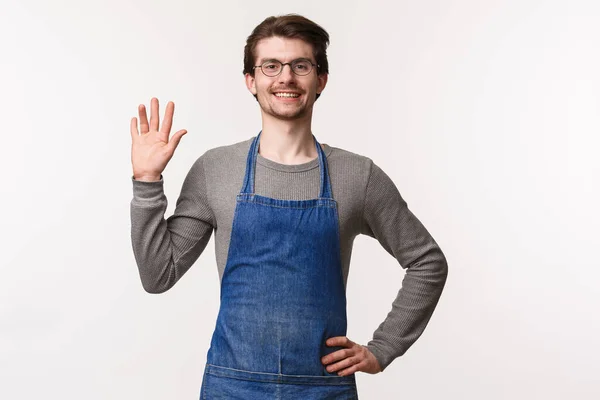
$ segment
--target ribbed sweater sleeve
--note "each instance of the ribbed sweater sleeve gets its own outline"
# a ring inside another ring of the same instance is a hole
[[[138,181],[131,177],[133,186],[133,198],[130,204],[131,226],[131,237],[134,255],[138,268],[143,288],[150,293],[162,293],[171,288],[188,270],[198,258],[208,243],[215,225],[214,217],[207,201],[206,184],[202,156],[193,165],[184,180],[174,213],[165,220],[164,216],[168,203],[164,191],[162,174],[159,181],[153,182]]]
[[[396,259],[406,272],[398,293],[386,318],[375,331],[372,339],[366,346],[374,355],[384,370],[396,358],[404,354],[423,332],[431,317],[441,295],[447,278],[448,268],[446,259],[440,248],[424,226],[410,210],[393,182],[381,168],[372,163],[365,198],[362,233],[376,238],[385,250]]]

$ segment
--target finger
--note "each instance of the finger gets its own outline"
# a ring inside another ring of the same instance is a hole
[[[361,361],[363,359],[359,356],[355,356],[357,357],[349,357],[345,358],[342,360],[333,364],[328,365],[325,369],[329,372],[333,372],[347,368]]]
[[[137,119],[138,118],[134,117],[131,119],[130,126],[130,130],[132,138],[132,140],[136,138],[139,134],[137,126]]]
[[[159,125],[159,106],[158,99],[156,98],[152,98],[151,101],[151,110],[150,125],[150,129],[154,131],[158,131]]]
[[[170,145],[173,152],[177,147],[183,135],[184,135],[188,132],[185,130],[181,130],[177,132],[173,135],[173,136],[169,141],[169,147]]]
[[[353,364],[353,365],[340,371],[338,371],[338,376],[347,376],[355,373],[356,372],[361,371],[366,367],[366,363],[362,360],[361,362]]]
[[[149,126],[146,111],[145,105],[141,104],[138,108],[139,115],[140,121],[140,130],[141,134],[145,134],[149,132]]]
[[[174,111],[174,103],[170,101],[169,100],[166,107],[164,119],[160,130],[161,133],[168,138],[168,133],[169,135],[172,125],[172,123]]]
[[[342,349],[337,351],[336,351],[323,357],[322,358],[321,360],[323,364],[330,364],[339,360],[342,360],[348,357],[354,356],[354,352],[350,349]]]
[[[326,344],[329,346],[340,346],[351,347],[354,343],[345,336],[339,336],[335,337],[332,337],[328,339],[327,338]]]

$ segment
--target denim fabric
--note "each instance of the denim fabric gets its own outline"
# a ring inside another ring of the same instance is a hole
[[[321,185],[319,198],[307,200],[281,200],[254,194],[254,176],[261,132],[254,139],[248,153],[246,169],[242,190],[237,197],[227,262],[221,283],[220,308],[207,359],[201,390],[201,399],[358,399],[354,374],[343,377],[327,371],[321,361],[321,357],[342,348],[326,346],[325,341],[330,337],[347,335],[346,300],[341,267],[337,206],[332,194],[325,154],[313,135],[319,158]]]

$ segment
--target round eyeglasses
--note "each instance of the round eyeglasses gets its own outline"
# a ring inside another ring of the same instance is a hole
[[[319,64],[313,64],[310,60],[304,59],[298,59],[292,61],[289,63],[282,63],[278,60],[268,60],[257,66],[254,66],[253,69],[260,68],[263,74],[270,77],[274,77],[279,75],[282,71],[285,65],[290,65],[291,70],[297,75],[302,76],[308,75],[312,70],[313,66],[319,67]]]

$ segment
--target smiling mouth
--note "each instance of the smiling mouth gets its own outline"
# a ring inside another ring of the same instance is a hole
[[[301,97],[299,93],[289,93],[281,92],[277,92],[272,94],[275,94],[273,95],[279,98],[290,99]]]

